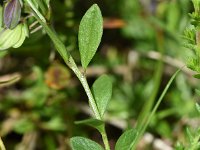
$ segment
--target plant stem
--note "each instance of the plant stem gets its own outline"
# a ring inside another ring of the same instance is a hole
[[[67,61],[65,61],[69,68],[73,71],[80,81],[88,97],[90,105],[91,108],[92,106],[92,109],[95,115],[96,119],[102,120],[102,119],[99,112],[95,101],[90,89],[88,85],[87,80],[84,74],[82,73],[81,73],[76,64],[74,61],[74,60],[70,54],[69,60]]]
[[[163,62],[162,58],[161,58],[158,63],[157,66],[157,68],[154,74],[154,87],[151,95],[148,101],[147,101],[142,109],[141,113],[139,115],[138,120],[136,126],[136,128],[140,130],[141,129],[143,129],[143,126],[147,119],[154,103],[156,99],[157,93],[158,95],[160,85],[161,83],[161,79],[163,71]],[[162,31],[159,31],[158,29],[157,33],[157,37],[156,35],[157,41],[157,48],[161,55],[161,57],[163,57],[164,48],[163,47],[164,44],[162,43],[164,42],[163,35]]]
[[[26,0],[26,1],[30,6],[33,9],[35,18],[36,18],[41,25],[42,25],[46,32],[49,36],[53,42],[56,48],[56,49],[64,60],[68,67],[73,71],[80,81],[86,93],[89,100],[90,107],[91,107],[93,111],[96,118],[97,119],[102,120],[102,118],[99,111],[94,98],[89,87],[87,80],[85,76],[78,68],[73,58],[67,51],[64,44],[62,43],[54,31],[43,21],[43,17],[40,13],[35,7],[31,0]],[[104,127],[103,131],[101,133],[102,137],[105,147],[106,150],[110,150],[110,148],[106,132]]]
[[[45,12],[47,9],[45,6],[43,1],[39,0],[37,0],[38,5],[40,8],[43,14],[45,14]]]
[[[149,115],[148,119],[145,121],[142,127],[142,128],[139,129],[139,134],[136,140],[136,141],[133,146],[132,149],[135,150],[136,145],[138,142],[140,138],[146,129],[153,117],[154,114],[155,116],[155,113],[157,110],[164,97],[168,90],[171,84],[177,75],[180,71],[182,69],[180,69],[176,71],[170,79],[164,89],[161,95],[155,105],[153,109]]]
[[[40,19],[44,22],[46,22],[46,20],[43,16],[38,10],[36,6],[35,8],[34,2],[33,4],[32,0],[26,0],[26,1],[34,11]]]
[[[148,125],[151,118],[150,119],[149,115],[151,112],[151,110],[156,99],[157,93],[158,95],[160,85],[161,83],[161,79],[163,71],[163,61],[161,57],[157,65],[157,69],[154,74],[154,87],[151,95],[150,98],[145,104],[140,114],[139,115],[138,120],[136,126],[136,128],[139,134],[138,135],[134,144],[133,149],[135,149],[135,147],[139,141],[145,130],[147,126]],[[157,30],[156,38],[157,40],[157,48],[161,55],[162,57],[163,55],[164,49],[163,44],[164,46],[163,32],[161,30]],[[154,107],[155,109],[155,106]]]
[[[72,57],[67,51],[65,46],[61,41],[54,31],[44,22],[42,18],[44,18],[40,12],[37,9],[34,5],[31,0],[26,0],[26,1],[30,6],[34,12],[34,16],[43,27],[53,42],[56,48],[56,49],[64,60],[65,62],[69,67],[73,71],[80,81],[88,97],[90,105],[93,111],[96,118],[97,119],[102,120],[102,119],[98,110],[97,106],[90,89],[88,85],[87,81],[85,77],[78,68]]]
[[[102,138],[105,146],[105,150],[110,150],[110,147],[107,136],[105,129],[105,127],[104,125],[103,132],[101,132]]]
[[[6,150],[6,149],[0,136],[0,150]]]
[[[161,95],[158,100],[150,114],[142,129],[142,130],[141,134],[142,132],[143,134],[146,129],[152,118],[159,106],[164,97],[172,82],[180,71],[180,69],[176,71],[167,84]]]

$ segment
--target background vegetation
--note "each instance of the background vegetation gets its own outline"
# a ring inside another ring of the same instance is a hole
[[[188,25],[190,20],[188,13],[193,12],[193,6],[190,0],[111,0],[107,1],[93,0],[51,0],[52,14],[52,23],[59,36],[65,44],[67,48],[80,65],[80,58],[77,46],[77,36],[79,24],[82,17],[86,11],[93,3],[97,3],[101,9],[104,20],[104,32],[102,41],[97,53],[91,63],[87,71],[88,82],[91,86],[95,80],[100,74],[107,73],[112,77],[113,83],[113,94],[106,113],[107,131],[110,144],[113,148],[122,131],[130,127],[134,127],[138,119],[147,108],[143,108],[145,102],[150,101],[149,107],[153,105],[163,90],[166,84],[174,72],[179,68],[183,67],[170,88],[165,97],[138,146],[138,149],[159,149],[159,144],[163,144],[160,149],[174,148],[178,141],[186,145],[190,143],[186,135],[186,126],[194,129],[200,125],[198,114],[195,108],[195,104],[199,99],[194,90],[200,88],[199,81],[191,76],[195,73],[185,67],[188,57],[193,55],[192,51],[185,48],[184,31]],[[101,138],[97,131],[91,128],[85,126],[75,125],[74,121],[86,118],[92,114],[87,104],[87,98],[83,89],[74,75],[64,64],[62,60],[55,50],[48,37],[40,30],[32,34],[25,42],[22,47],[0,52],[0,83],[12,78],[12,82],[2,84],[0,88],[0,132],[7,149],[30,150],[40,149],[53,150],[57,149],[62,150],[69,149],[69,138],[76,135],[80,135],[91,138],[98,142],[101,142]],[[35,27],[30,30],[34,31]]]

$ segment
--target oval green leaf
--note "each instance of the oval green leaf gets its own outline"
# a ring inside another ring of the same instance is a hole
[[[81,62],[84,69],[86,69],[91,60],[95,54],[100,43],[103,31],[103,21],[102,17],[101,12],[97,4],[94,4],[94,5],[90,7],[88,11],[86,12],[81,21],[79,28],[78,38],[80,54],[81,58]]]
[[[94,83],[92,87],[92,90],[96,103],[101,116],[102,118],[106,110],[108,104],[111,98],[112,94],[112,82],[109,76],[105,75],[103,75],[99,77]]]
[[[77,137],[79,136],[75,137],[74,137],[70,139],[70,143],[72,150],[103,150],[102,146],[101,146],[97,143],[89,139],[82,137]]]
[[[120,136],[120,137],[117,142],[115,148],[115,150],[131,150],[134,143],[135,143],[137,135],[138,135],[138,131],[137,133],[136,129],[130,129],[126,131]]]

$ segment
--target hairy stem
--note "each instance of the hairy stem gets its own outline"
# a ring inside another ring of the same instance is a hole
[[[92,109],[95,115],[96,119],[102,120],[102,119],[99,112],[93,96],[87,82],[87,80],[83,73],[81,73],[81,72],[78,68],[71,55],[70,56],[68,61],[65,61],[69,68],[73,71],[80,81],[88,97],[90,105],[91,108],[92,106]]]
[[[105,129],[105,126],[102,133],[101,131],[102,138],[105,146],[105,150],[110,150],[110,148],[107,136]]]
[[[26,1],[30,6],[34,12],[34,16],[43,27],[53,42],[56,48],[56,49],[62,57],[69,68],[73,71],[80,81],[86,93],[89,100],[90,107],[91,107],[93,111],[96,118],[97,119],[102,120],[102,118],[99,111],[94,98],[88,85],[87,80],[85,76],[78,68],[73,58],[67,51],[64,44],[61,42],[57,35],[46,23],[47,22],[42,19],[44,18],[34,5],[31,0],[26,0]],[[105,147],[106,150],[110,150],[110,148],[106,132],[104,126],[104,130],[101,133],[102,137]]]
[[[64,60],[65,62],[69,67],[73,71],[80,81],[88,97],[90,105],[93,111],[96,118],[100,120],[101,120],[101,117],[94,99],[85,77],[78,68],[72,57],[67,51],[65,46],[61,41],[55,32],[42,20],[43,16],[41,14],[34,5],[31,0],[26,0],[26,1],[30,6],[33,10],[34,12],[34,16],[43,27],[46,32],[49,36],[53,42],[55,46],[56,49]]]

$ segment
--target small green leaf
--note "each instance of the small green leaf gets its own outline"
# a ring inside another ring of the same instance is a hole
[[[102,17],[101,12],[97,4],[94,4],[94,5],[90,7],[88,11],[86,12],[81,21],[79,28],[79,33],[78,37],[80,54],[81,58],[81,62],[84,69],[86,69],[89,63],[95,54],[100,43],[103,31],[103,21]]]
[[[83,124],[96,128],[99,132],[103,132],[104,128],[104,122],[100,120],[96,119],[85,119],[87,120],[75,121],[75,124],[80,124],[78,125]]]
[[[131,150],[133,145],[136,140],[136,138],[138,134],[139,133],[135,130],[137,129],[130,129],[126,131],[119,137],[119,138],[116,144],[115,149],[116,150]]]
[[[103,75],[99,77],[94,83],[92,87],[92,91],[97,105],[99,112],[100,110],[100,115],[103,116],[106,110],[108,103],[111,98],[112,94],[112,83],[110,77],[106,75]]]
[[[82,137],[77,137],[79,136],[75,137],[74,137],[70,139],[70,144],[72,148],[72,150],[103,150],[102,146],[101,146],[97,143],[89,139]]]

